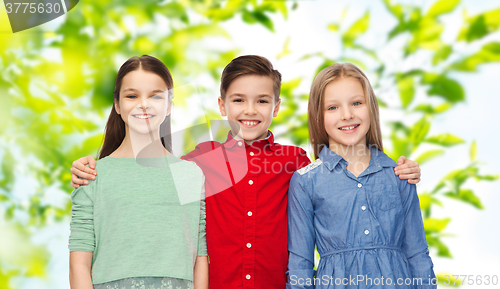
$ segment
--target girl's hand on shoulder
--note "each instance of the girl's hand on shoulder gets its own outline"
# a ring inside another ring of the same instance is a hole
[[[81,185],[88,185],[88,180],[95,180],[96,171],[94,170],[96,162],[92,155],[88,155],[90,156],[83,157],[73,162],[70,170],[71,172],[71,187],[77,188]],[[85,165],[89,165],[88,167]]]
[[[417,162],[408,159],[407,160],[405,156],[401,156],[397,161],[397,167],[395,167],[395,174],[401,179],[408,179],[408,183],[412,184],[416,184],[420,182],[421,172],[421,170]]]

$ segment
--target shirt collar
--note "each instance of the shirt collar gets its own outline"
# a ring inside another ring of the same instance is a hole
[[[269,144],[270,149],[274,151],[276,149],[276,145],[274,141],[274,136],[272,132],[268,130],[268,133],[266,138],[257,140],[253,142],[252,141],[252,146],[256,146],[261,147],[259,146],[264,146],[267,144]],[[245,147],[249,147],[248,146],[243,140],[238,140],[234,138],[231,134],[231,131],[229,131],[226,141],[223,145],[227,148],[231,148],[235,146],[241,146],[245,145]],[[238,145],[238,143],[241,143],[242,145]]]
[[[384,167],[396,167],[396,162],[390,158],[383,152],[372,146],[369,147],[371,156],[369,167],[373,165],[379,168]],[[342,160],[347,163],[341,156],[336,153],[332,151],[326,146],[324,146],[319,155],[319,158],[331,172],[336,166]]]

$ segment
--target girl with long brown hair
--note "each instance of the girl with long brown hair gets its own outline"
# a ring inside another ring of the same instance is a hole
[[[378,106],[374,92],[365,74],[357,66],[348,63],[329,66],[318,73],[312,85],[308,106],[309,130],[316,161],[294,173],[290,183],[288,199],[288,244],[289,256],[287,288],[436,288],[436,281],[424,231],[416,186],[408,183],[394,175],[395,162],[383,152]],[[314,258],[315,245],[321,257],[315,274]]]
[[[173,82],[169,71],[161,61],[153,57],[145,55],[128,59],[119,69],[114,89],[114,103],[106,127],[104,142],[95,168],[99,173],[99,178],[73,191],[71,195],[73,205],[72,209],[71,234],[69,239],[70,259],[70,288],[194,288],[208,288],[208,264],[205,230],[204,176],[196,164],[175,158],[171,153],[170,118]],[[183,203],[186,195],[199,197]]]

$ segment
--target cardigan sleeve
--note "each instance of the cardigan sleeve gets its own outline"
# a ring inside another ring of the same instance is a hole
[[[94,252],[95,248],[94,219],[93,210],[94,212],[94,205],[92,200],[86,190],[91,189],[88,187],[81,186],[74,190],[71,195],[72,204],[70,229],[71,231],[69,239],[69,251],[83,251]]]
[[[198,245],[197,256],[207,256],[208,254],[207,250],[206,235],[206,208],[205,195],[206,197],[205,190],[205,178],[203,175],[202,180],[201,198],[200,201],[200,213],[199,226],[198,241]]]

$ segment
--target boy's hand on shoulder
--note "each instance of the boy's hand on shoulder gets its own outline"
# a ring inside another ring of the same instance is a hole
[[[88,155],[90,156],[83,157],[73,162],[70,170],[71,172],[71,187],[77,188],[81,185],[88,185],[88,180],[95,180],[95,175],[98,173],[94,170],[96,162],[92,155]]]
[[[397,165],[395,168],[395,174],[401,179],[408,179],[408,183],[412,184],[416,184],[420,182],[421,172],[421,170],[417,162],[408,159],[407,160],[405,156],[401,156],[397,161]]]

